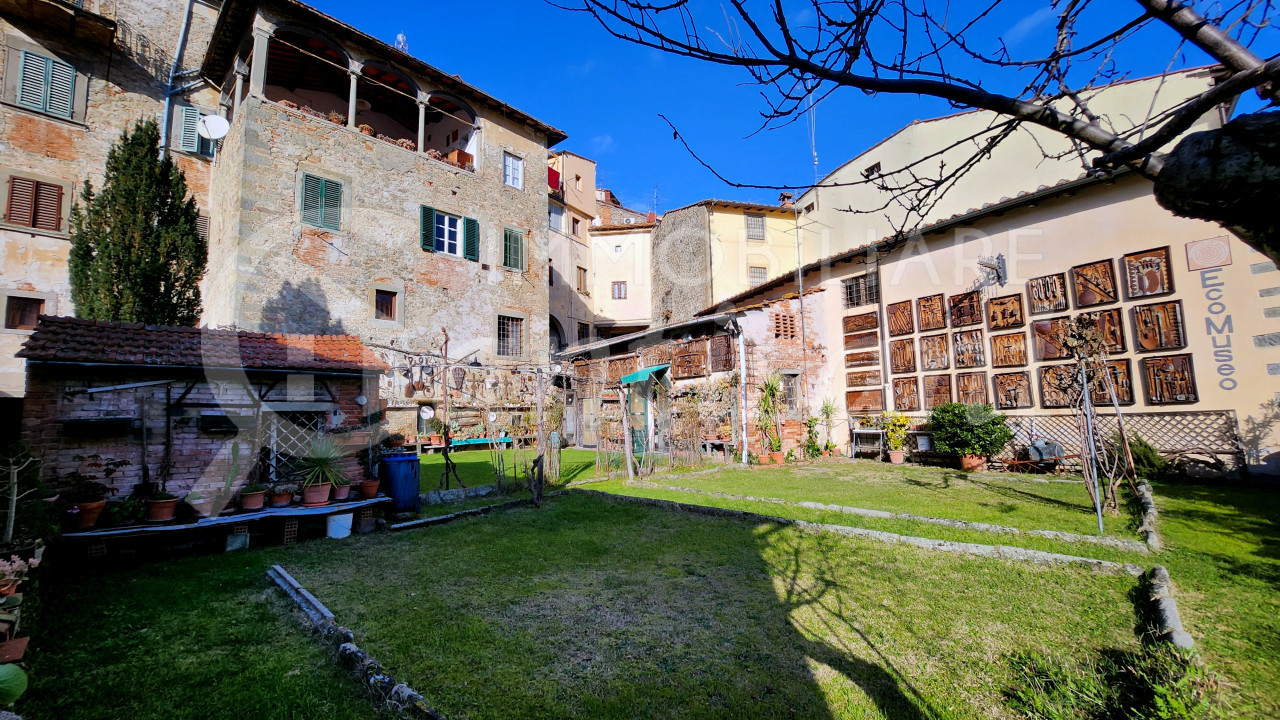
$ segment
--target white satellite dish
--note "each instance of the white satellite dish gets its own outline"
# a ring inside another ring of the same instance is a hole
[[[553,372],[556,374],[561,374],[562,372],[562,365],[558,363],[556,364],[555,364],[553,368]]]
[[[496,422],[497,418],[497,413],[492,411],[488,413],[488,421],[491,423]]]
[[[420,417],[425,420],[429,420],[435,417],[435,412],[434,408],[428,405],[420,406],[419,413]]]
[[[229,125],[228,121],[220,116],[214,115],[207,115],[201,117],[197,124],[197,131],[200,136],[206,139],[213,140],[219,140],[226,136],[229,131]]]

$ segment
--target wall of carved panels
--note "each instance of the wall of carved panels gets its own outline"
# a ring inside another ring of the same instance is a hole
[[[847,412],[854,415],[880,412],[888,408],[885,401],[882,375],[879,368],[881,363],[880,354],[881,343],[880,326],[880,315],[873,304],[850,309],[849,314],[842,318],[843,343],[846,361],[845,396]]]

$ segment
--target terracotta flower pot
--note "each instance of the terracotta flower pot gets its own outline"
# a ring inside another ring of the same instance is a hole
[[[214,498],[212,497],[194,501],[187,501],[187,503],[198,517],[207,517],[212,513]]]
[[[825,458],[830,456],[830,451],[826,450],[822,450],[821,453],[821,457]]]
[[[270,506],[274,508],[287,507],[292,503],[292,491],[272,491],[270,494]]]
[[[442,444],[442,439],[441,435],[437,434],[433,434],[428,437],[428,445],[438,446]]]
[[[781,465],[785,464],[785,453],[781,452],[770,452],[769,455],[772,463],[775,464]]]
[[[987,465],[987,457],[980,455],[971,455],[967,454],[960,456],[961,469],[965,472],[980,472],[986,469]]]
[[[333,500],[345,500],[349,497],[351,489],[351,484],[345,485],[337,485],[333,486]]]
[[[901,450],[889,450],[888,452],[889,458],[891,463],[896,465],[905,463],[904,462],[905,451]]]
[[[302,488],[302,505],[305,507],[317,507],[327,505],[330,501],[330,494],[331,486],[328,482],[316,485],[309,486]]]
[[[0,587],[0,597],[8,597],[15,594],[19,585],[19,581],[15,581],[1,586]]]
[[[86,530],[95,526],[102,512],[106,505],[106,499],[98,501],[77,503],[72,506],[76,509],[75,518],[75,528],[78,530]]]
[[[258,510],[263,508],[265,496],[265,491],[255,491],[257,492],[240,493],[239,497],[240,507],[244,510]]]
[[[359,483],[358,486],[360,497],[364,499],[371,499],[377,496],[380,483],[378,480],[366,480]]]
[[[178,498],[170,498],[172,499],[154,500],[145,500],[147,522],[166,522],[172,520],[175,514]]]

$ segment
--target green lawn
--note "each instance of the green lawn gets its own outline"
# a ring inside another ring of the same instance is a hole
[[[451,453],[450,458],[456,463],[459,476],[468,487],[492,484],[495,480],[490,451],[485,450],[469,450]],[[561,483],[594,477],[596,456],[594,451],[570,448],[561,451]],[[444,456],[440,454],[421,455],[420,483],[423,492],[435,490],[439,486],[441,474],[444,469]],[[505,450],[503,455],[509,481],[517,477],[515,466],[515,450]],[[532,462],[535,453],[526,450],[522,453],[526,462]],[[456,483],[451,482],[450,488],[457,487]]]

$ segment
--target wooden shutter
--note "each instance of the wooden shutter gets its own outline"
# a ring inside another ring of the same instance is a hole
[[[304,173],[303,180],[301,216],[302,222],[320,227],[322,220],[321,205],[324,186],[324,181],[320,178]]]
[[[21,51],[19,86],[17,93],[17,100],[20,105],[41,111],[46,109],[45,99],[47,58],[25,51]]]
[[[200,137],[198,133],[198,125],[200,118],[200,113],[195,107],[185,106],[181,108],[179,134],[179,146],[182,151],[196,153],[200,152]]]
[[[12,176],[10,180],[9,194],[6,212],[6,221],[12,224],[28,227],[32,226],[37,182],[27,178]]]
[[[423,205],[420,209],[420,242],[422,250],[428,252],[434,252],[435,229],[436,223],[436,212],[434,208]]]
[[[514,269],[524,271],[523,246],[523,234],[507,228],[504,232],[504,266]]]
[[[50,183],[36,182],[33,216],[31,226],[38,229],[53,231],[61,231],[61,212],[63,188],[59,185]]]
[[[340,229],[341,213],[342,183],[325,179],[323,186],[322,226],[326,228],[336,230]]]
[[[196,223],[197,232],[200,238],[207,243],[209,238],[210,226],[210,218],[206,215],[198,215]]]
[[[72,117],[74,104],[75,70],[71,65],[55,60],[50,60],[47,105],[47,113],[68,118]]]
[[[469,260],[478,261],[479,251],[479,225],[478,220],[471,218],[463,218],[464,252],[464,257]]]

